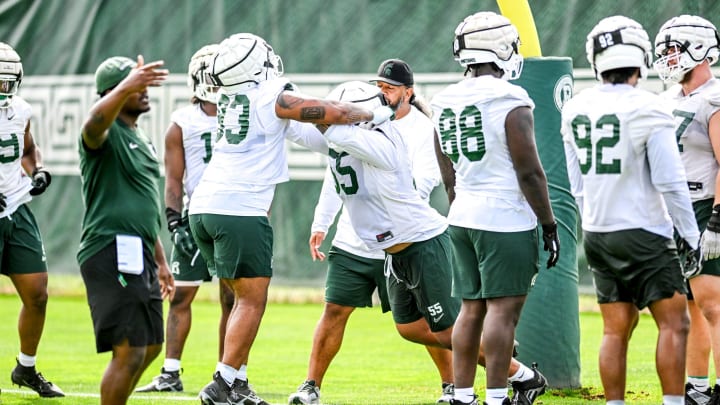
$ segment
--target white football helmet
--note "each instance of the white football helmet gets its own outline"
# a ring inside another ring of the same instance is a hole
[[[223,87],[227,93],[234,94],[250,88],[263,81],[279,77],[283,74],[283,67],[281,58],[275,54],[271,46],[258,36],[248,33],[238,33],[227,38],[220,43],[211,67],[211,77],[215,85]]]
[[[187,82],[189,87],[193,90],[194,96],[201,100],[215,104],[218,98],[217,93],[218,87],[213,84],[210,77],[210,68],[212,63],[212,59],[218,49],[218,44],[205,45],[193,54],[189,63],[188,70],[188,77]]]
[[[0,108],[8,108],[12,100],[12,96],[16,94],[20,85],[22,79],[23,73],[22,65],[20,57],[14,49],[6,43],[0,42]]]
[[[601,74],[606,71],[620,68],[635,67],[640,69],[640,77],[645,78],[652,59],[650,41],[647,33],[639,23],[627,17],[618,15],[605,18],[598,22],[587,36],[586,43],[586,52],[588,61],[594,70],[597,79],[601,80]]]
[[[518,31],[508,18],[493,12],[479,12],[465,18],[455,29],[455,39],[453,43],[453,54],[458,62],[465,67],[475,64],[484,63],[494,63],[504,72],[502,79],[513,80],[519,78],[523,67],[523,58],[518,52],[520,41]]]
[[[716,27],[706,19],[697,16],[687,15],[683,15],[673,18],[666,22],[660,29],[655,39],[655,53],[658,57],[653,66],[662,80],[666,82],[678,82],[682,80],[686,73],[707,59],[710,65],[716,63],[720,54],[718,47],[720,40]]]
[[[378,86],[362,81],[349,81],[341,84],[334,88],[325,98],[331,100],[352,103],[356,104],[368,110],[373,110],[387,104],[384,95]],[[361,126],[366,127],[372,126],[364,122]]]

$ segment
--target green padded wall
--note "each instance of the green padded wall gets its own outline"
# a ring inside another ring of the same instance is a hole
[[[547,253],[543,251],[543,243],[540,239],[540,271],[523,310],[516,333],[516,338],[520,342],[519,360],[528,365],[536,361],[552,388],[571,388],[580,387],[578,272],[576,250],[577,240],[577,208],[570,191],[560,130],[560,110],[563,103],[572,96],[572,59],[563,57],[526,58],[521,78],[514,82],[526,89],[536,105],[534,112],[536,140],[540,157],[547,176],[552,206],[557,221],[561,247],[558,265],[550,269],[546,268]]]

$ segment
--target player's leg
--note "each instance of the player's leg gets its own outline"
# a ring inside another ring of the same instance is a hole
[[[256,337],[266,306],[268,289],[272,272],[272,256],[273,234],[268,218],[264,216],[248,217],[208,214],[190,215],[190,221],[193,234],[211,271],[232,289],[234,297],[234,304],[227,320],[223,355],[212,381],[200,391],[200,400],[207,404],[239,401],[244,398],[259,404],[266,403],[248,386],[247,365],[250,351]],[[212,252],[213,256],[210,260],[204,236],[212,234],[213,243]]]
[[[21,300],[22,304],[18,320],[18,330],[20,341],[20,352],[17,358],[17,365],[11,374],[11,379],[15,384],[33,389],[43,397],[61,397],[65,394],[56,386],[44,378],[35,368],[37,351],[44,327],[48,297],[47,285],[48,281],[47,266],[41,236],[33,215],[27,205],[21,205],[13,215],[11,220],[7,217],[0,220],[0,228],[6,230],[2,251],[2,265],[3,273],[8,274]]]
[[[218,283],[219,287],[219,296],[221,308],[221,314],[219,322],[219,346],[218,361],[221,361],[224,351],[224,344],[227,327],[227,321],[234,305],[234,294],[231,287],[220,279]]]
[[[656,353],[656,367],[660,379],[663,395],[671,395],[684,398],[685,368],[686,361],[685,352],[687,341],[687,335],[689,327],[689,319],[687,313],[686,299],[685,295],[676,292],[672,297],[658,300],[651,303],[649,307],[658,327],[658,337]]]
[[[320,389],[325,375],[332,361],[340,350],[348,319],[356,307],[372,307],[372,294],[376,287],[376,273],[382,274],[383,268],[383,260],[376,258],[361,257],[332,245],[328,254],[328,269],[325,284],[325,308],[314,330],[313,341],[306,379],[288,399],[288,404],[318,404],[320,399]]]
[[[628,344],[631,334],[638,321],[638,310],[632,303],[622,302],[599,304],[603,322],[603,335],[599,351],[599,370],[606,400],[624,400],[626,381],[626,368]]]

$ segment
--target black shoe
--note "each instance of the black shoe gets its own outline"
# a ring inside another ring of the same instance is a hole
[[[708,402],[712,394],[712,389],[709,387],[704,391],[697,390],[694,385],[690,383],[686,383],[685,388],[685,401],[686,405],[706,405]]]
[[[473,398],[474,399],[470,402],[463,402],[459,400],[454,398],[450,400],[450,405],[478,405],[477,396],[478,395],[474,395]]]
[[[440,398],[435,402],[437,403],[451,403],[451,401],[454,396],[454,384],[445,382],[443,382],[442,385],[442,394]]]
[[[199,393],[199,397],[202,405],[229,405],[236,404],[238,401],[232,401],[237,399],[233,392],[231,390],[231,386],[228,385],[222,377],[219,372],[216,371],[211,382],[204,387]]]
[[[506,397],[503,401],[502,405],[511,405],[511,401],[510,399]],[[487,405],[487,402],[483,402],[483,405]]]
[[[30,388],[38,393],[42,397],[64,397],[65,395],[61,389],[51,382],[46,380],[42,375],[43,374],[37,372],[34,366],[28,367],[23,366],[16,360],[17,364],[11,373],[11,381],[18,386]]]
[[[153,378],[152,382],[135,390],[137,392],[179,392],[183,391],[183,385],[180,376],[181,371],[167,371],[163,368],[161,368],[161,374]]]
[[[713,389],[707,405],[720,405],[720,385],[716,384]],[[686,393],[686,397],[687,399],[687,395]]]
[[[515,405],[532,405],[536,398],[544,393],[547,385],[547,382],[545,378],[537,369],[537,364],[533,363],[532,368],[534,375],[530,380],[511,383],[514,392],[511,403]]]
[[[246,380],[235,379],[232,388],[231,388],[236,397],[238,402],[234,404],[251,405],[271,405],[259,397],[249,385],[248,381]]]

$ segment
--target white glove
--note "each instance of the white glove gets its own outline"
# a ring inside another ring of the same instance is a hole
[[[700,247],[702,255],[704,261],[715,259],[720,257],[720,234],[716,232],[706,229],[702,234],[700,243]]]
[[[394,117],[395,113],[390,107],[386,106],[381,106],[376,108],[372,111],[373,113],[373,118],[370,122],[375,126],[376,126],[390,119],[391,121]]]
[[[702,255],[704,261],[715,259],[720,257],[720,203],[713,206],[712,214],[709,219],[705,230],[702,234],[700,244]]]

